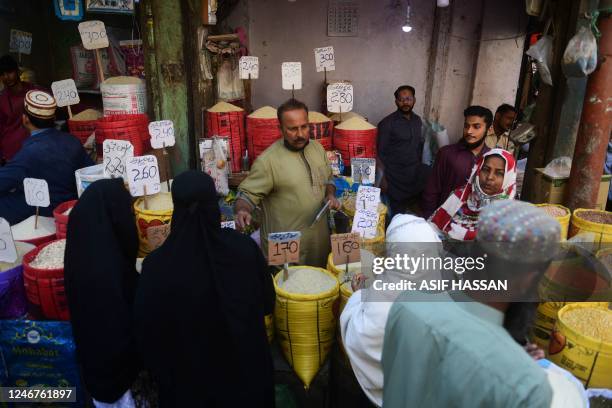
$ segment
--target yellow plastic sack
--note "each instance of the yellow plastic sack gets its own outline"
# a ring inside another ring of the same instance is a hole
[[[307,389],[323,364],[331,349],[335,338],[337,320],[334,310],[339,294],[339,287],[338,283],[329,291],[314,295],[295,294],[286,292],[278,286],[278,281],[282,278],[282,270],[273,278],[276,292],[276,301],[274,313],[274,321],[277,338],[285,357]],[[305,266],[295,266],[288,269],[312,268],[324,273],[337,281],[335,276],[324,269]]]
[[[568,239],[579,234],[594,234],[594,241],[598,246],[598,248],[604,243],[612,242],[612,224],[607,224],[591,221],[585,218],[585,215],[591,213],[606,219],[611,213],[606,211],[587,209],[577,209],[572,213],[571,222],[568,234]]]
[[[553,216],[559,223],[561,227],[561,240],[564,241],[567,239],[568,232],[571,215],[571,211],[568,208],[558,204],[549,204],[536,204],[536,206],[544,209],[544,207],[555,207],[566,212],[566,214],[562,216]]]
[[[266,332],[269,344],[270,342],[271,344],[274,338],[274,327],[273,316],[274,315],[270,314],[269,315],[265,315],[264,317]]]
[[[138,257],[146,257],[151,251],[149,242],[147,236],[147,228],[164,225],[169,225],[171,221],[173,210],[165,210],[161,211],[145,210],[141,208],[142,206],[143,198],[140,198],[134,202],[134,208],[139,240],[139,244]],[[169,193],[158,193],[161,194],[171,194]]]
[[[375,237],[370,239],[362,239],[361,244],[361,249],[365,249],[371,252],[377,256],[384,256],[386,251],[385,240],[385,229],[379,224],[377,229],[377,233]]]
[[[345,198],[342,202],[342,210],[349,218],[349,226],[353,227],[352,226],[352,219],[355,214],[355,209],[356,195],[352,195]],[[379,215],[378,226],[380,228],[385,229],[385,225],[387,210],[388,212],[387,208],[384,204],[380,203],[378,205],[377,211]]]

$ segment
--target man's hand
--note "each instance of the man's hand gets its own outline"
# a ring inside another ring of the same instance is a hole
[[[543,349],[542,349],[536,344],[532,343],[528,343],[523,347],[528,354],[532,357],[532,359],[536,361],[545,358],[545,354]]]
[[[361,273],[354,274],[351,280],[351,287],[353,292],[355,292],[363,288],[366,280],[368,279],[365,275]]]
[[[340,210],[341,206],[341,204],[339,200],[335,197],[335,194],[328,194],[326,198],[326,202],[329,202],[329,208],[335,210]]]
[[[252,218],[251,214],[249,211],[245,210],[239,210],[235,215],[235,221],[237,228],[237,229],[241,231],[245,229],[245,227],[250,225]]]

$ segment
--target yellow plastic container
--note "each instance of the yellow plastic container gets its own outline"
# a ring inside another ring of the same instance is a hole
[[[269,344],[270,342],[271,344],[274,338],[274,327],[273,314],[268,314],[270,315],[265,315],[264,317],[266,332]]]
[[[344,200],[342,204],[342,210],[349,218],[349,226],[353,227],[352,226],[352,219],[355,213],[355,204],[356,196],[352,195]],[[386,215],[388,211],[387,207],[383,204],[379,203],[377,210],[378,214],[379,214],[378,227],[384,230],[385,228]]]
[[[570,304],[565,306],[559,311],[558,316],[549,346],[549,359],[556,364],[569,371],[584,384],[586,388],[612,388],[612,343],[602,341],[586,335],[568,326],[564,317],[569,311],[579,308],[588,308],[589,306],[581,304]]]
[[[568,232],[571,216],[571,210],[561,205],[557,204],[536,204],[537,207],[555,207],[564,210],[567,214],[563,216],[558,216],[554,217],[559,223],[561,227],[561,240],[564,241],[567,239]]]
[[[384,256],[386,252],[385,241],[385,229],[379,225],[377,230],[377,234],[374,238],[368,239],[362,239],[361,244],[361,248],[367,250],[371,252],[376,256]]]
[[[610,216],[612,213],[600,210],[584,209],[576,209],[573,213],[571,219],[571,223],[568,235],[568,239],[578,234],[585,233],[591,233],[595,235],[595,239],[594,242],[600,246],[603,243],[612,242],[612,224],[605,224],[589,221],[582,216],[587,212],[592,212]]]
[[[333,288],[325,292],[313,295],[289,293],[279,287],[278,282],[284,272],[282,270],[273,278],[276,292],[276,301],[274,313],[274,322],[277,338],[285,357],[307,389],[308,388],[331,350],[335,337],[337,317],[334,311],[339,295],[339,287],[336,277],[325,269],[306,266],[289,267],[290,274],[293,269],[309,268],[317,270],[333,278],[337,282]]]
[[[161,211],[145,210],[140,207],[144,199],[140,198],[135,201],[133,206],[134,208],[139,240],[139,244],[138,257],[146,257],[151,251],[147,236],[147,228],[152,227],[159,226],[171,223],[172,213],[173,215],[173,209],[165,210]],[[163,194],[170,195],[170,193],[158,193]]]

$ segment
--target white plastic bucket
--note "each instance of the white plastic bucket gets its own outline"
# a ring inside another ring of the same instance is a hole
[[[140,78],[132,77],[135,82],[134,84],[113,84],[113,78],[110,78],[101,84],[100,88],[103,102],[103,114],[106,116],[121,114],[133,114],[146,113],[147,109],[146,90],[145,82]]]
[[[103,168],[103,164],[97,164],[97,165],[86,167],[75,171],[75,175],[78,194],[79,198],[85,189],[91,184],[96,181],[104,178]]]

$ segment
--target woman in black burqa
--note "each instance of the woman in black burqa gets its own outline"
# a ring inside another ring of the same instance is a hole
[[[175,178],[172,188],[174,208],[170,233],[164,244],[145,258],[135,304],[135,315],[137,340],[146,366],[150,369],[159,386],[160,407],[274,407],[274,386],[272,361],[264,324],[264,316],[272,312],[274,301],[274,288],[262,253],[253,240],[231,229],[220,229],[221,218],[214,184],[210,176],[198,171],[188,171]]]
[[[138,277],[135,267],[138,244],[138,237],[131,206],[131,197],[124,187],[122,179],[97,181],[87,188],[69,216],[64,268],[66,293],[71,316],[71,324],[76,346],[76,350],[86,388],[94,399],[101,402],[111,403],[133,398],[128,393],[142,367],[135,343],[133,331],[132,310]]]

